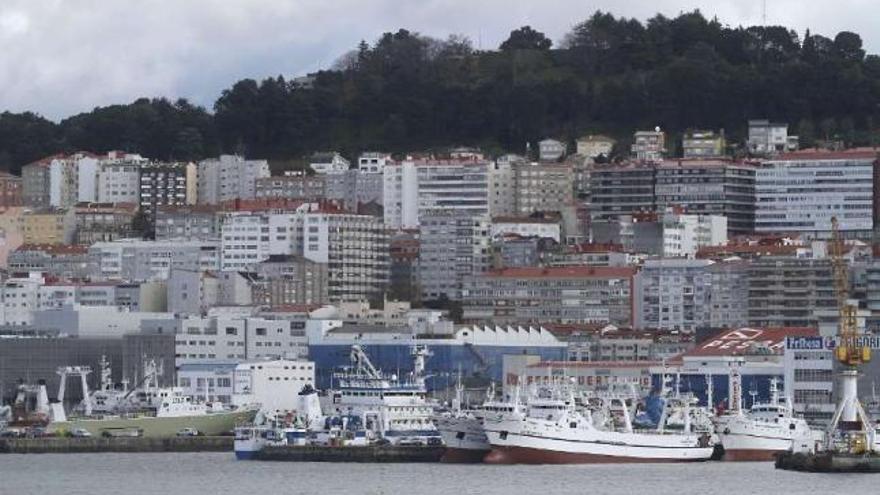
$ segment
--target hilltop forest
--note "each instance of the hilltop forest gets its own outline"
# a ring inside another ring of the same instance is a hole
[[[387,33],[371,44],[364,42],[307,81],[278,78],[240,80],[222,92],[210,111],[184,100],[139,99],[129,104],[100,107],[55,123],[33,113],[0,113],[0,166],[16,174],[23,164],[55,152],[83,149],[100,152],[118,148],[161,160],[193,160],[227,151],[276,160],[302,157],[314,151],[333,149],[349,154],[362,150],[406,151],[436,149],[456,145],[479,146],[491,152],[524,152],[526,144],[549,136],[571,141],[581,134],[603,132],[626,141],[634,129],[660,126],[674,133],[689,128],[725,129],[730,138],[742,138],[748,118],[768,118],[787,122],[806,146],[818,139],[840,139],[849,144],[873,144],[880,128],[880,57],[866,54],[859,34],[843,31],[831,38],[807,32],[802,35],[784,27],[729,27],[696,11],[669,18],[659,15],[644,22],[599,12],[574,27],[558,45],[529,26],[517,29],[495,50],[476,50],[468,39],[456,36],[441,41],[405,30]]]

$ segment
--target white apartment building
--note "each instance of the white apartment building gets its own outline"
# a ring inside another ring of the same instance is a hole
[[[665,134],[659,127],[652,131],[638,131],[634,133],[634,139],[631,150],[633,155],[636,160],[657,162],[662,160],[666,151],[665,142]]]
[[[524,159],[517,155],[505,155],[498,158],[495,163],[490,164],[488,171],[489,212],[492,217],[515,216],[517,211],[516,194],[516,175],[515,168],[517,164],[524,163]]]
[[[784,123],[774,123],[764,119],[757,120],[749,120],[748,125],[748,135],[747,146],[750,153],[762,155],[770,155],[784,152],[797,150],[798,146],[798,140],[797,136],[788,136],[788,124]]]
[[[140,167],[145,160],[134,154],[134,158],[116,161],[107,161],[100,164],[98,171],[97,196],[97,203],[131,203],[136,204],[140,202]]]
[[[694,257],[699,248],[706,246],[716,246],[725,244],[728,239],[728,226],[726,217],[719,215],[700,215],[684,214],[676,212],[672,209],[667,209],[662,218],[663,230],[663,256],[670,257]]]
[[[712,276],[708,269],[712,262],[708,260],[678,259],[652,259],[644,262],[640,270],[634,277],[634,299],[635,329],[657,329],[693,332],[699,328],[708,326],[711,318],[710,300]]]
[[[873,227],[874,168],[878,155],[876,151],[867,149],[856,149],[842,152],[811,152],[793,153],[764,163],[756,172],[755,194],[756,198],[755,231],[761,233],[797,233],[807,239],[830,239],[832,216],[837,218],[842,235],[848,238],[870,239]]]
[[[224,271],[252,270],[254,265],[267,259],[272,255],[285,255],[300,254],[302,250],[302,234],[303,212],[282,212],[239,212],[226,214],[223,220],[221,230],[221,266]]]
[[[358,171],[365,173],[376,173],[380,174],[383,173],[386,163],[392,160],[391,156],[389,154],[378,152],[363,152],[358,159]]]
[[[177,369],[178,386],[182,387],[187,395],[223,403],[225,405],[242,406],[252,404],[260,404],[262,413],[274,416],[283,417],[299,408],[298,393],[307,385],[315,387],[315,364],[310,361],[283,359],[275,360],[259,360],[240,363],[234,361],[218,363],[196,364],[184,364]]]
[[[512,234],[524,237],[530,237],[549,238],[559,242],[561,237],[561,228],[558,221],[546,220],[537,218],[521,217],[497,217],[492,219],[490,231],[492,239],[497,239],[503,236]]]
[[[161,279],[167,279],[172,268],[196,270],[220,270],[220,249],[217,241],[148,241],[132,239],[125,239],[109,242],[94,243],[89,250],[89,255],[96,265],[96,278],[116,280],[139,281]]]
[[[819,336],[808,336],[806,337],[787,337],[783,356],[785,393],[792,404],[795,413],[808,421],[811,425],[823,427],[827,425],[834,413],[836,406],[833,394],[833,389],[836,378],[834,371],[834,352],[827,346],[826,338]]]
[[[255,195],[255,183],[257,179],[270,177],[269,163],[265,160],[245,160],[242,156],[232,155],[222,155],[218,158],[205,160],[198,163],[198,190],[197,195],[199,204],[216,204],[236,199],[253,199]]]
[[[320,174],[325,174],[342,173],[349,169],[350,162],[337,152],[324,152],[313,154],[310,161],[310,166],[315,173]]]
[[[576,141],[576,153],[584,157],[592,158],[596,158],[600,156],[610,157],[612,151],[616,140],[609,137],[600,135],[589,135],[581,138]]]
[[[384,216],[386,227],[394,229],[409,229],[418,228],[421,215],[428,211],[437,209],[466,212],[471,215],[486,215],[489,210],[489,189],[488,178],[490,166],[487,161],[475,159],[469,160],[432,160],[410,160],[386,164],[384,172]]]
[[[567,148],[566,143],[553,139],[544,139],[538,143],[539,145],[539,160],[545,162],[555,162],[560,160],[565,155]]]
[[[14,326],[23,326],[30,325],[33,321],[33,312],[38,309],[40,298],[40,289],[44,282],[41,276],[35,274],[25,278],[11,278],[4,281],[0,287],[0,304],[0,324]]]
[[[245,315],[228,314],[230,315],[192,316],[176,320],[176,339],[175,343],[176,363],[180,365],[198,363],[208,363],[265,359],[299,359],[307,357],[308,349],[304,330],[286,320],[273,320]]]

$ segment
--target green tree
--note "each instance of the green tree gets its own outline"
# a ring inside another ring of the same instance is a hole
[[[545,34],[535,30],[528,25],[512,31],[507,39],[499,47],[501,51],[518,50],[549,50],[552,45],[552,41],[547,38]]]

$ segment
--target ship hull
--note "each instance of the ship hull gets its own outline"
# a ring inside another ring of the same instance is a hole
[[[486,425],[486,433],[493,450],[484,458],[484,462],[496,464],[522,463],[529,464],[629,463],[706,461],[712,458],[714,447],[707,435],[689,434],[667,434],[643,432],[624,432],[597,430],[591,427],[577,427],[529,418],[524,420],[500,421]]]
[[[462,464],[469,463],[482,463],[484,459],[491,451],[489,448],[485,449],[477,449],[463,448],[447,447],[440,462],[449,463],[458,463]]]
[[[448,448],[441,461],[452,463],[479,463],[490,452],[491,448],[481,421],[474,417],[445,417],[437,420],[437,427],[444,444]]]
[[[486,463],[493,464],[590,464],[651,463],[698,462],[709,460],[712,448],[708,449],[708,457],[704,451],[700,455],[684,456],[662,456],[640,457],[622,452],[618,454],[599,454],[584,452],[558,451],[526,447],[494,447],[492,451],[482,460]]]
[[[100,436],[107,432],[139,429],[144,437],[175,437],[178,431],[185,428],[195,428],[200,434],[210,436],[223,435],[233,431],[236,425],[244,424],[253,421],[256,414],[256,409],[245,410],[194,416],[166,417],[156,417],[112,418],[100,419],[74,418],[64,422],[55,422],[50,425],[50,430],[55,432],[68,431],[79,428],[84,429],[94,436]]]
[[[732,418],[721,418],[716,426],[720,442],[724,449],[723,461],[738,461],[742,462],[755,461],[767,462],[773,460],[779,453],[791,451],[794,447],[807,448],[812,444],[812,433],[806,423],[801,420],[789,418],[782,418],[775,422],[761,421],[752,420],[746,417],[734,417]]]
[[[751,449],[739,448],[741,449],[725,449],[723,459],[725,461],[742,462],[766,462],[773,461],[778,454],[789,451],[787,449],[783,450]]]

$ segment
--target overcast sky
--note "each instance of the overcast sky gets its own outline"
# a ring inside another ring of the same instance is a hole
[[[338,56],[355,47],[361,38],[373,42],[381,33],[402,28],[441,38],[453,33],[470,37],[476,46],[495,48],[513,29],[527,23],[558,42],[571,27],[598,9],[644,20],[659,12],[669,16],[696,8],[730,26],[761,24],[763,0],[609,0],[589,1],[557,0],[0,0],[0,110],[20,111],[31,110],[56,120],[97,106],[129,102],[140,96],[186,97],[209,108],[222,90],[240,79],[299,75],[331,65]],[[870,53],[880,52],[880,18],[877,0],[767,0],[767,23],[790,26],[802,34],[805,29],[831,37],[842,29],[860,32]]]

